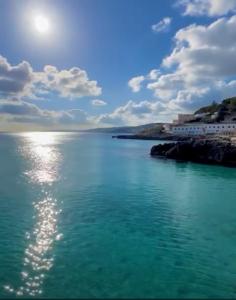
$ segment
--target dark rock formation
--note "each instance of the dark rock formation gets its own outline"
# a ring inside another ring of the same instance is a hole
[[[153,146],[150,154],[153,156],[157,156],[169,158],[179,160],[186,161],[190,161],[203,163],[224,165],[236,167],[236,145],[226,141],[216,140],[205,140],[192,139],[187,141],[172,143],[167,143]]]
[[[176,136],[168,134],[161,134],[153,136],[143,135],[137,134],[133,135],[126,134],[122,135],[118,135],[112,136],[112,138],[123,139],[130,139],[147,140],[159,140],[168,141],[166,140],[175,141],[185,141],[190,139],[190,137],[178,136]]]

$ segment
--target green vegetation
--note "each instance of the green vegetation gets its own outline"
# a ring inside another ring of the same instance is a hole
[[[86,130],[84,130],[88,132],[103,133],[112,133],[117,134],[121,133],[136,134],[141,132],[146,129],[148,130],[150,128],[156,128],[156,126],[161,126],[164,124],[160,123],[150,123],[148,124],[136,126],[115,127],[103,128],[98,128]]]
[[[226,109],[227,107],[228,112],[236,112],[236,97],[231,97],[233,98],[228,98],[224,100],[223,99],[222,106],[224,106]]]
[[[213,102],[211,105],[203,107],[197,110],[194,114],[200,114],[207,113],[212,114],[218,111],[219,104],[214,101]]]
[[[161,134],[163,131],[163,125],[161,124],[157,124],[153,126],[154,127],[144,129],[137,133],[140,135],[149,136],[155,136]]]
[[[213,102],[211,105],[203,107],[196,111],[195,114],[205,114],[205,116],[200,120],[203,121],[208,122],[214,120],[218,122],[228,119],[235,121],[236,119],[236,97],[233,97],[225,99],[220,103]]]
[[[236,112],[236,97],[234,97],[225,99],[220,103],[218,103],[214,101],[211,105],[203,107],[199,109],[195,112],[195,114],[199,114],[206,113],[212,114],[216,112],[222,111],[226,111],[230,113],[235,112]]]

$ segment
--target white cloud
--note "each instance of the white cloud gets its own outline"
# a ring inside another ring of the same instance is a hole
[[[11,65],[4,57],[0,56],[0,96],[7,98],[19,98],[27,97],[31,99],[37,98],[37,95],[53,92],[57,92],[60,97],[71,99],[89,96],[100,96],[102,89],[98,85],[97,81],[89,80],[87,72],[76,67],[66,70],[59,71],[55,66],[45,66],[43,72],[34,72],[31,66],[28,62],[24,61],[16,65]]]
[[[129,80],[128,84],[130,88],[131,88],[133,92],[139,92],[141,88],[141,84],[145,79],[145,77],[143,76],[136,76]]]
[[[74,67],[68,70],[63,70],[59,71],[55,66],[48,65],[44,67],[44,72],[39,73],[37,74],[36,83],[39,83],[42,90],[59,92],[57,93],[62,97],[71,99],[75,98],[79,98],[89,96],[99,96],[101,93],[101,87],[97,86],[97,81],[93,81],[89,80],[87,73],[83,70],[77,67]]]
[[[236,48],[236,15],[230,17],[220,18],[206,26],[202,26],[194,24],[181,29],[175,34],[174,41],[174,49],[168,56],[163,59],[161,66],[161,71],[157,69],[152,70],[148,75],[142,75],[145,79],[145,86],[149,89],[153,91],[158,101],[164,105],[166,114],[171,114],[175,111],[191,111],[202,105],[208,104],[214,100],[221,100],[225,97],[235,96],[236,92],[236,62],[235,58]]]
[[[17,65],[13,66],[9,64],[5,57],[0,56],[0,95],[3,96],[8,96],[15,97],[23,95],[29,92],[30,86],[32,84],[33,80],[33,71],[29,63],[25,61],[22,62]]]
[[[236,33],[235,29],[236,23],[236,16],[232,16],[231,18],[223,18],[219,19],[208,26],[202,26],[192,25],[178,31],[175,36],[176,46],[171,55],[164,59],[163,64],[164,66],[169,67],[178,66],[179,73],[183,75],[188,75],[186,80],[193,80],[197,77],[205,78],[212,77],[222,77],[236,75],[236,63],[235,59],[236,47]]]
[[[162,65],[164,72],[154,81],[148,83],[147,88],[153,90],[156,97],[160,100],[165,102],[167,109],[179,107],[183,110],[190,110],[212,101],[226,97],[235,95],[235,80],[233,79],[236,75],[236,63],[235,59],[236,47],[236,33],[235,29],[236,23],[236,15],[229,18],[221,18],[212,23],[208,26],[191,25],[178,31],[175,36],[175,47],[170,55],[163,60]]]
[[[158,101],[146,101],[148,100],[138,102],[138,103],[131,100],[124,105],[117,108],[113,112],[106,114],[104,114],[94,118],[97,124],[116,126],[129,125],[139,125],[151,122],[159,122],[160,120],[167,119],[164,105]]]
[[[65,127],[72,124],[76,128],[77,126],[86,125],[91,125],[89,119],[88,115],[82,110],[78,109],[65,110],[59,111],[47,110],[39,108],[37,105],[23,101],[0,100],[0,113],[1,119],[3,119],[9,123],[15,122],[16,123],[29,123],[34,125],[37,124],[43,126],[50,126],[55,125]]]
[[[166,17],[161,20],[161,21],[156,24],[152,25],[151,27],[153,31],[154,32],[158,33],[161,32],[165,32],[169,30],[170,29],[171,21],[172,23],[172,18],[168,17]]]
[[[7,114],[15,116],[16,115],[24,115],[37,116],[41,115],[42,111],[36,105],[29,103],[21,101],[7,101],[1,100],[0,103],[0,114]]]
[[[128,83],[129,87],[133,90],[132,91],[136,93],[140,91],[144,82],[145,81],[149,80],[150,81],[155,80],[159,77],[161,73],[160,70],[156,69],[152,69],[148,74],[144,76],[144,75],[131,78]]]
[[[153,69],[153,71],[152,69],[146,77],[146,79],[152,80],[156,80],[160,75],[161,74],[160,70],[156,69]]]
[[[158,101],[146,101],[135,102],[131,100],[124,105],[116,108],[115,110],[110,113],[94,116],[88,115],[85,111],[78,109],[74,109],[57,111],[42,109],[35,104],[19,100],[15,101],[9,100],[0,100],[0,116],[1,122],[7,122],[9,128],[13,124],[21,124],[27,129],[29,125],[31,129],[39,127],[42,128],[69,128],[74,129],[83,128],[126,125],[138,125],[153,122],[157,122],[162,120],[166,120],[171,116],[166,116],[169,114],[162,103]]]
[[[104,101],[99,99],[95,99],[91,101],[92,105],[97,106],[104,106],[108,104]]]
[[[0,56],[0,96],[3,98],[0,101],[0,112],[1,126],[5,121],[10,127],[12,123],[21,124],[28,124],[44,126],[53,126],[53,125],[65,127],[71,125],[75,127],[85,125],[87,126],[92,125],[87,114],[83,111],[78,109],[57,111],[42,109],[36,105],[25,101],[24,99],[34,99],[38,93],[42,94],[43,93],[53,91],[57,91],[61,97],[77,97],[98,95],[101,91],[96,82],[88,79],[86,72],[77,68],[73,68],[69,70],[58,71],[54,66],[46,66],[43,72],[34,72],[29,63],[24,61],[16,65],[11,65],[4,57]]]
[[[211,17],[218,16],[222,16],[227,14],[236,12],[236,0],[180,0],[176,3],[184,8],[184,15],[197,16],[206,15]]]
[[[153,91],[156,99],[152,101],[141,101],[140,103],[128,102],[127,104],[116,109],[111,113],[100,116],[100,121],[106,122],[119,125],[124,124],[141,124],[147,122],[171,120],[177,113],[184,112],[191,112],[214,101],[219,101],[228,97],[235,96],[236,92],[236,62],[235,58],[236,48],[236,16],[221,18],[206,26],[201,26],[194,24],[179,30],[176,34],[174,40],[174,49],[168,56],[163,59],[161,66],[161,70],[155,69],[142,76],[142,85]],[[146,113],[141,113],[142,109],[146,109]]]

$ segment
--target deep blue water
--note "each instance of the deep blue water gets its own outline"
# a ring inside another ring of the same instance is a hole
[[[120,140],[112,139],[110,135],[101,134],[57,133],[22,133],[20,134],[0,134],[0,298],[42,297],[95,298],[191,298],[236,297],[236,169],[188,163],[178,163],[174,161],[150,158],[149,151],[155,141]]]

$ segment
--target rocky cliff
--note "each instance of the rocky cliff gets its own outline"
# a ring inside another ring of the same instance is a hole
[[[174,141],[185,141],[190,139],[190,137],[186,136],[179,136],[168,134],[161,133],[161,134],[151,136],[149,135],[143,135],[139,134],[131,135],[124,134],[122,135],[118,135],[112,136],[112,138],[123,139],[129,139],[146,140],[156,140],[169,141],[167,140]]]
[[[228,166],[232,166],[236,167],[236,145],[230,142],[217,140],[204,140],[190,139],[192,140],[173,143],[167,143],[153,146],[150,154],[153,156],[157,156],[179,160],[198,162],[203,163],[224,165]]]

